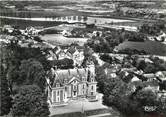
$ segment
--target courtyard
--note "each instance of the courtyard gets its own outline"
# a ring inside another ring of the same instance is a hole
[[[97,96],[97,98],[98,100],[94,102],[90,102],[85,98],[81,98],[77,100],[70,100],[67,105],[62,106],[52,107],[50,109],[50,114],[51,112],[50,116],[59,114],[70,113],[76,112],[80,112],[84,113],[82,112],[92,110],[103,109],[107,109],[108,107],[103,105],[102,102],[102,94],[98,93]]]

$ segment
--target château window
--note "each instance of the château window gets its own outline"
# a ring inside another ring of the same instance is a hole
[[[94,79],[92,77],[91,82],[94,82]]]
[[[74,90],[76,90],[76,86],[74,86]]]
[[[82,82],[83,81],[86,79],[82,78]]]
[[[56,91],[53,91],[53,100],[55,103],[56,99]]]
[[[65,91],[67,91],[67,87],[65,87]]]
[[[93,90],[93,86],[91,86],[92,91]]]
[[[57,91],[57,96],[59,96],[59,91]]]

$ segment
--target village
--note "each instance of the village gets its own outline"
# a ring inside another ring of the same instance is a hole
[[[17,22],[18,25],[10,25],[10,23],[5,24],[0,27],[0,43],[1,49],[0,51],[2,83],[1,88],[3,90],[2,97],[3,101],[1,101],[5,110],[0,111],[1,116],[23,116],[28,117],[32,116],[39,117],[111,117],[129,117],[133,116],[140,117],[165,117],[166,113],[166,39],[166,27],[163,13],[154,9],[152,11],[144,8],[138,8],[136,9],[125,7],[125,3],[109,3],[103,3],[104,14],[109,9],[113,10],[110,16],[114,14],[118,11],[120,19],[116,19],[116,16],[109,18],[108,15],[102,16],[95,16],[82,14],[78,15],[55,16],[35,17],[20,17],[0,16],[0,18],[16,21],[35,22],[45,22],[43,26],[35,24],[35,25],[22,26]],[[72,4],[65,7],[71,10],[76,9],[81,12],[89,13],[98,6],[90,7],[91,1],[89,6],[85,4],[82,7],[80,3],[72,8]],[[41,6],[35,7],[32,5],[24,6],[24,10],[29,11],[42,11],[44,9]],[[7,4],[4,9],[16,9]],[[51,11],[55,9],[45,8],[44,11]],[[132,3],[139,6],[141,3]],[[120,11],[116,8],[121,7]],[[101,4],[97,2],[95,5]],[[123,14],[120,13],[122,9]],[[127,17],[131,18],[125,19]]]
[[[101,103],[101,95],[98,91],[98,83],[96,79],[96,73],[96,69],[101,66],[104,71],[103,73],[108,77],[113,79],[116,78],[121,78],[125,82],[129,83],[132,87],[132,92],[136,91],[138,87],[142,86],[146,89],[150,89],[157,93],[158,97],[166,98],[166,92],[165,88],[166,78],[166,70],[162,71],[165,69],[166,61],[165,56],[141,55],[137,55],[119,54],[115,48],[115,53],[96,53],[93,49],[88,46],[81,46],[75,42],[65,47],[60,45],[56,46],[48,42],[43,40],[38,36],[40,31],[32,27],[28,28],[24,31],[19,29],[9,28],[9,26],[5,26],[3,29],[4,34],[1,35],[1,42],[7,43],[11,43],[12,41],[16,41],[21,47],[30,48],[40,48],[43,54],[51,63],[52,68],[47,71],[50,76],[46,78],[47,88],[46,86],[47,97],[50,108],[56,108],[60,106],[64,107],[69,104],[71,100],[88,99],[89,103],[94,103],[96,102]],[[149,66],[145,66],[142,64],[150,64],[150,65],[154,64],[158,66],[155,60],[162,61],[164,68],[158,68],[160,69],[155,70]],[[98,31],[93,31],[91,34],[91,38],[97,37],[102,35],[102,30]],[[107,109],[101,104],[99,108]],[[44,53],[44,49],[48,49],[48,51]],[[65,36],[63,30],[61,34]],[[149,111],[147,107],[144,110]],[[155,111],[154,107],[152,110]]]

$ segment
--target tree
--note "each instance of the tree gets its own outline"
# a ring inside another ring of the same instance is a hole
[[[117,78],[107,78],[104,82],[103,95],[104,93],[103,100],[103,104],[107,105],[108,106],[113,106],[117,108],[121,113],[122,115],[131,116],[135,116],[137,115],[143,117],[143,116],[146,112],[147,111],[143,109],[146,107],[150,108],[153,107],[154,107],[154,110],[148,112],[147,114],[157,113],[157,109],[155,109],[160,107],[160,106],[164,107],[159,103],[157,96],[157,94],[151,90],[145,89],[140,88],[139,90],[135,90],[135,92],[132,88],[132,84],[131,86],[129,82],[128,84],[122,81],[121,79]]]
[[[155,73],[156,70],[154,65],[150,63],[147,63],[147,64],[144,70],[145,73]]]
[[[102,90],[104,90],[103,103],[104,104],[108,106],[113,106],[117,108],[123,115],[131,115],[137,113],[138,109],[137,106],[137,102],[132,101],[129,97],[130,93],[131,95],[132,90],[130,86],[129,86],[120,79],[118,78],[111,78],[107,80],[106,80],[104,85],[104,89]]]
[[[27,85],[20,87],[17,93],[14,98],[13,102],[12,111],[13,116],[22,117],[22,116],[29,117],[48,117],[49,113],[50,114],[48,106],[47,99],[46,95],[44,94],[43,93],[38,86],[34,85]]]
[[[46,83],[45,76],[45,72],[43,67],[41,63],[38,61],[34,59],[27,59],[29,60],[25,60],[21,61],[21,64],[19,68],[20,69],[19,74],[19,79],[16,80],[18,81],[16,81],[18,85],[26,84],[31,85],[31,84],[35,84],[41,88],[43,91],[45,88],[45,81]]]
[[[106,80],[107,77],[104,71],[104,67],[103,66],[99,67],[101,66],[96,66],[95,70],[96,76],[95,80],[96,78],[97,82],[98,90],[97,88],[98,92],[103,93],[104,91],[104,84],[107,79]]]
[[[158,113],[161,113],[159,114],[163,115],[163,117],[164,117],[165,114],[166,116],[166,98],[162,96],[159,98],[159,104],[157,105],[159,105],[157,109]]]
[[[103,93],[103,104],[108,106],[112,106],[119,110],[119,111],[122,115],[129,116],[133,116],[144,117],[144,113],[146,115],[155,114],[159,115],[159,111],[165,114],[165,106],[162,102],[160,103],[158,99],[158,97],[156,93],[149,89],[146,89],[143,82],[139,84],[136,85],[138,85],[135,91],[133,87],[134,84],[133,84],[129,82],[133,76],[134,75],[135,75],[141,79],[143,80],[145,78],[141,78],[141,74],[140,76],[136,74],[131,73],[126,77],[122,79],[119,76],[115,78],[112,78],[108,75],[106,75],[104,69],[110,67],[107,65],[104,66],[98,67],[94,70],[96,70],[96,79],[98,83],[98,91],[101,93]],[[146,112],[145,107],[150,108],[150,109],[154,107],[154,110],[149,110],[151,111]]]
[[[111,56],[108,55],[110,54],[104,54],[100,56],[100,59],[111,64],[113,61]]]
[[[43,41],[39,36],[35,36],[33,39],[38,42],[43,42]]]
[[[0,77],[1,75],[0,79],[1,77],[0,82],[0,116],[7,115],[10,111],[10,109],[12,105],[11,100],[12,102],[12,98],[10,97],[10,93],[6,77],[5,76],[3,67],[1,65],[0,72]]]
[[[160,31],[165,29],[165,26],[163,21],[157,20],[157,21],[151,24],[147,24],[147,23],[142,25],[139,29],[139,32],[148,34],[153,35],[157,35]]]
[[[85,44],[84,47],[85,45],[84,54],[85,58],[91,57],[93,53],[92,47],[91,49],[88,45]]]
[[[147,106],[151,105],[155,106],[156,103],[157,105],[157,94],[150,89],[141,89],[143,90],[139,90],[135,97],[136,100],[140,102],[140,105],[144,106],[148,105]]]
[[[20,66],[22,60],[27,59],[33,58],[37,60],[41,63],[42,63],[43,66],[45,70],[49,70],[51,67],[51,66],[48,60],[47,59],[45,54],[43,54],[41,49],[39,48],[32,48],[22,47],[16,42],[18,41],[14,42],[13,41],[6,46],[7,52],[10,58],[10,62],[12,62],[12,66],[18,66],[16,67]],[[45,52],[47,52],[47,49],[44,49],[46,50],[42,50]]]
[[[157,93],[153,91],[150,89],[141,89],[143,90],[139,90],[136,94],[134,98],[134,101],[138,102],[138,103],[137,107],[140,108],[140,112],[138,113],[150,114],[148,115],[153,114],[157,114],[157,111],[161,104],[159,102],[158,98]]]
[[[58,60],[54,60],[53,63],[54,66],[57,66],[57,68],[64,69],[68,69],[73,68],[73,63],[75,62],[71,59],[65,58],[64,59]]]
[[[140,60],[142,61],[138,62],[137,67],[138,70],[144,70],[146,67],[146,62],[144,60]]]

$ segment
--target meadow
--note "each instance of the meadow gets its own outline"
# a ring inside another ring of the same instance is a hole
[[[152,55],[157,55],[166,56],[166,45],[162,43],[153,41],[146,40],[148,41],[142,42],[136,42],[126,41],[120,44],[118,45],[120,46],[115,47],[119,50],[122,50],[127,48],[141,50],[139,51],[143,50]]]

